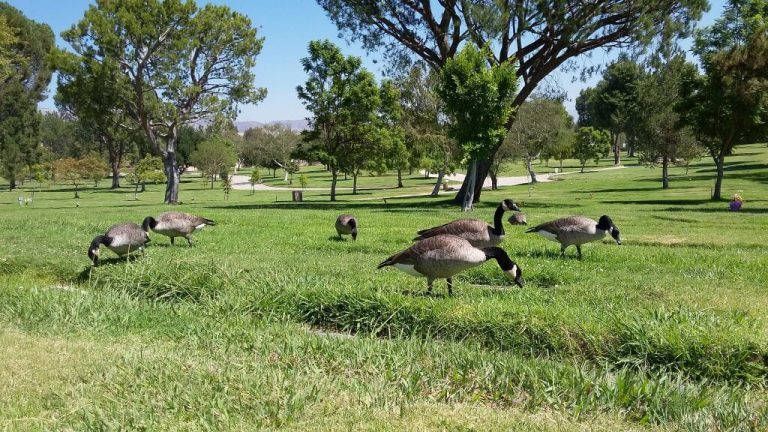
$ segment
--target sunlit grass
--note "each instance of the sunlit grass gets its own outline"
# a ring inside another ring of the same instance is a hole
[[[135,201],[131,190],[86,189],[78,201],[64,185],[36,192],[32,206],[18,207],[17,196],[30,196],[35,184],[20,191],[0,193],[0,321],[6,328],[1,340],[13,349],[0,359],[12,371],[0,375],[0,386],[15,389],[1,400],[0,425],[6,428],[58,429],[67,428],[232,429],[275,428],[304,429],[367,428],[514,430],[629,429],[651,425],[669,429],[764,428],[768,425],[765,387],[768,376],[768,258],[764,239],[768,223],[768,148],[757,145],[741,147],[728,164],[723,195],[739,192],[747,199],[742,213],[727,213],[727,202],[708,201],[714,171],[705,159],[686,172],[675,167],[670,190],[660,190],[659,170],[629,165],[625,169],[566,175],[559,181],[487,192],[471,216],[490,221],[499,199],[509,197],[521,203],[530,225],[571,214],[610,215],[622,231],[624,246],[606,242],[586,245],[582,262],[572,250],[558,259],[559,246],[509,225],[503,246],[522,267],[527,284],[523,289],[508,286],[493,263],[459,275],[453,297],[430,298],[416,295],[426,283],[392,269],[374,270],[381,259],[408,246],[416,230],[463,216],[449,203],[450,195],[433,198],[383,198],[430,192],[433,180],[405,175],[405,189],[343,191],[337,203],[329,203],[327,191],[305,191],[303,203],[290,203],[290,191],[263,192],[233,191],[227,201],[217,183],[214,190],[195,174],[184,175],[178,209],[214,219],[218,224],[195,234],[196,247],[170,246],[168,239],[155,234],[145,257],[129,263],[113,258],[93,270],[85,254],[91,239],[113,224],[163,212],[161,185],[152,186]],[[340,212],[356,214],[361,225],[357,242],[335,240],[333,221]],[[395,186],[394,175],[379,177],[360,176],[361,189]],[[319,167],[309,167],[310,187],[325,187],[331,178]],[[284,187],[280,173],[274,180],[261,171],[266,183]],[[319,336],[315,329],[349,335],[354,337]],[[47,347],[62,354],[46,365]]]

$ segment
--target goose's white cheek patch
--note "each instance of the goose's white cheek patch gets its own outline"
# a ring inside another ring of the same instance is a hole
[[[413,265],[399,264],[394,264],[394,267],[401,271],[402,271],[410,275],[418,277],[423,277],[423,275],[416,271]]]
[[[551,233],[547,231],[542,231],[537,231],[538,234],[547,239],[553,241],[557,242],[558,241],[557,236],[556,234]]]

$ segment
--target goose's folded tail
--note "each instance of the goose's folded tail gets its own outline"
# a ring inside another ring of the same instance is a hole
[[[205,224],[207,225],[214,226],[216,225],[215,221],[209,219],[203,218],[202,218]]]
[[[380,263],[377,267],[377,269],[380,269],[384,267],[393,265],[395,263],[394,260],[394,256],[387,258],[386,260]]]

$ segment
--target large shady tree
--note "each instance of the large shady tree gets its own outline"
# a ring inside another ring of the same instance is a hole
[[[703,74],[689,69],[680,86],[681,101],[677,104],[677,110],[682,117],[682,123],[690,127],[697,140],[706,148],[716,167],[716,176],[711,199],[720,200],[724,173],[725,158],[732,154],[735,145],[762,141],[768,134],[768,44],[768,0],[730,0],[722,17],[711,26],[697,35],[694,51],[701,60]]]
[[[23,174],[25,168],[37,163],[40,116],[37,111],[37,103],[44,98],[45,91],[51,77],[51,71],[48,56],[54,45],[54,36],[49,26],[29,19],[18,10],[4,2],[0,3],[0,175],[8,179],[11,191],[16,187],[16,182]]]
[[[143,132],[154,153],[162,156],[167,180],[165,203],[178,203],[180,169],[177,162],[180,127],[221,114],[235,117],[237,103],[255,103],[265,98],[266,90],[254,87],[254,76],[251,70],[263,44],[249,18],[224,6],[208,4],[200,8],[191,0],[98,0],[86,12],[82,20],[62,35],[86,67],[96,64],[109,68],[114,75],[113,84],[121,99],[121,107]],[[93,65],[92,70],[101,70]]]
[[[522,82],[512,103],[513,109],[522,104],[544,78],[570,60],[598,48],[645,46],[657,37],[670,39],[683,34],[708,6],[707,0],[661,0],[652,2],[635,0],[335,0],[317,0],[340,30],[351,40],[361,42],[367,50],[383,52],[396,66],[416,57],[421,59],[437,70],[442,69],[447,60],[454,57],[463,43],[470,42],[481,48],[489,45],[493,47],[492,63],[516,62],[518,76]],[[475,179],[467,177],[456,199],[457,204],[463,202],[470,182],[475,184],[475,201],[479,198],[482,185],[490,166],[490,161],[502,142],[501,137],[484,160],[479,161]],[[505,121],[508,130],[515,121],[514,109]],[[590,73],[591,67],[583,67],[581,72]]]

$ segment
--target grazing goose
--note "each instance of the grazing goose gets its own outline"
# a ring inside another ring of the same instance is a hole
[[[431,293],[434,280],[446,278],[447,282],[448,295],[452,295],[452,276],[465,270],[479,265],[491,259],[496,259],[499,266],[507,277],[513,280],[518,286],[523,287],[522,270],[512,261],[504,250],[498,247],[477,248],[464,238],[452,235],[440,235],[422,240],[409,248],[394,255],[379,264],[377,268],[392,266],[410,275],[427,278],[427,290]]]
[[[340,239],[342,239],[342,235],[351,235],[353,240],[357,240],[356,239],[358,233],[357,226],[357,222],[355,216],[347,214],[339,215],[335,223],[335,228]]]
[[[521,213],[516,213],[514,214],[508,218],[508,222],[512,225],[527,225],[527,220],[525,214]]]
[[[467,240],[475,247],[489,247],[496,246],[503,240],[505,233],[502,220],[502,217],[505,211],[521,211],[516,203],[510,199],[504,199],[497,208],[494,217],[494,226],[490,226],[486,222],[475,219],[462,219],[453,221],[446,224],[423,230],[417,232],[418,236],[413,240],[416,241],[425,239],[440,235],[455,235],[463,238]]]
[[[126,256],[137,250],[144,252],[144,247],[150,240],[146,232],[138,225],[134,223],[124,223],[110,227],[105,234],[96,236],[91,243],[88,252],[88,256],[96,267],[99,262],[99,255],[100,245],[104,245],[119,256]]]
[[[581,249],[582,244],[602,239],[605,235],[609,233],[619,246],[621,243],[619,230],[614,224],[609,216],[603,215],[598,222],[588,218],[579,216],[572,216],[559,219],[541,224],[526,231],[528,233],[536,233],[550,240],[561,243],[561,256],[564,255],[566,248],[571,245],[575,245],[577,249],[579,259],[582,256]]]
[[[143,230],[147,232],[151,229],[155,232],[170,237],[170,241],[173,246],[175,237],[185,237],[190,247],[192,246],[191,235],[194,231],[204,228],[207,225],[215,225],[214,221],[186,213],[178,212],[167,212],[161,214],[156,218],[150,217],[146,217],[142,224]]]

